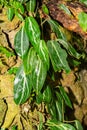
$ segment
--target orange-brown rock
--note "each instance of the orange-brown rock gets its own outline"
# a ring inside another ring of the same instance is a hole
[[[73,32],[75,32],[80,35],[85,39],[87,39],[87,32],[84,32],[80,26],[78,20],[78,14],[81,12],[83,12],[87,13],[87,8],[82,4],[78,2],[73,1],[75,2],[74,3],[72,2],[65,2],[57,0],[52,0],[48,2],[47,5],[48,8],[50,12],[50,16],[55,20],[56,20],[64,26],[62,27],[64,27],[69,30]],[[64,10],[60,8],[60,4],[64,4],[69,10],[71,13],[71,15],[67,14]]]

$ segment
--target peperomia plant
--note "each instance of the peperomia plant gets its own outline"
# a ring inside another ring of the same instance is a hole
[[[47,125],[50,129],[51,130],[68,130],[66,129],[75,130],[83,130],[83,129],[79,121],[76,120],[71,123],[66,123],[64,115],[66,106],[70,107],[72,110],[72,105],[70,100],[67,94],[62,86],[58,84],[57,85],[53,84],[51,84],[52,80],[54,83],[55,79],[55,76],[53,80],[53,75],[57,72],[66,71],[64,72],[69,73],[71,69],[70,68],[69,61],[68,57],[72,57],[71,59],[73,64],[73,59],[75,60],[79,60],[82,55],[78,53],[68,41],[58,22],[54,21],[49,15],[49,11],[45,4],[42,4],[42,2],[38,0],[13,0],[5,1],[1,0],[1,4],[8,7],[7,15],[9,20],[13,19],[15,15],[19,17],[19,18],[22,22],[23,23],[21,29],[19,30],[15,36],[14,41],[14,47],[17,54],[21,59],[22,63],[17,72],[16,75],[14,83],[14,100],[16,104],[22,104],[26,102],[32,95],[33,91],[35,95],[35,100],[37,104],[44,102],[47,107],[48,111],[51,116],[51,120],[48,120],[45,125]],[[49,40],[45,40],[43,36],[43,32],[45,34],[42,28],[43,24],[47,24],[55,34],[56,38],[56,39],[52,40],[51,37]],[[74,62],[73,67],[75,64]]]

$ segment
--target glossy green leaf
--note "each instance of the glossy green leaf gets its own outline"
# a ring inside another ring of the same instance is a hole
[[[34,12],[36,5],[36,0],[29,0],[26,5],[27,11]]]
[[[70,73],[70,68],[66,59],[67,58],[67,54],[65,50],[61,48],[59,43],[55,41],[48,41],[47,45],[48,47],[50,57],[53,67],[55,71],[65,70],[67,74],[69,71]]]
[[[38,104],[42,102],[42,101],[46,103],[50,103],[52,96],[52,94],[50,86],[47,86],[43,92],[42,94],[40,91],[36,98],[36,101]]]
[[[62,95],[58,92],[56,90],[56,93],[57,101],[61,103],[61,109],[62,107],[62,103],[63,99]]]
[[[39,57],[38,55],[36,60],[35,58],[36,62],[36,64],[34,64],[34,68],[35,67],[33,71],[32,72],[32,76],[33,88],[36,92],[37,96],[38,94],[41,90],[45,81],[47,73],[47,69],[43,62],[42,61]],[[32,64],[33,66],[33,63]]]
[[[8,8],[7,15],[8,15],[8,19],[11,21],[13,19],[14,15],[14,9],[12,8]]]
[[[81,64],[81,62],[76,60],[72,59],[69,58],[68,60],[70,64],[70,65],[75,66],[77,66]]]
[[[59,122],[61,121],[53,120],[49,120],[48,119],[47,124],[50,128],[50,130],[76,130],[75,127],[72,126],[72,125],[65,123]]]
[[[38,44],[36,43],[40,40],[40,36],[41,34],[39,26],[37,22],[34,18],[30,16],[31,17],[27,17],[25,21],[25,29],[27,33],[29,40],[34,47],[36,45],[34,44]]]
[[[49,11],[46,5],[44,3],[42,6],[42,9],[45,14],[49,14]]]
[[[56,104],[57,112],[58,110],[59,121],[63,121],[63,113],[64,115],[63,111],[64,112],[63,108],[64,110],[63,105],[63,99],[62,95],[58,92],[56,92],[57,99]]]
[[[77,52],[70,43],[67,42],[61,39],[58,39],[58,42],[63,45],[63,47],[67,50],[70,55],[78,59],[81,58],[82,55]]]
[[[26,74],[29,74],[34,70],[36,62],[37,62],[37,59],[36,52],[33,47],[31,47],[28,52],[28,54],[27,52],[25,56],[24,54],[23,61],[24,69]]]
[[[47,69],[46,66],[40,58],[38,54],[37,56],[35,49],[33,48],[32,47],[29,51],[28,57],[27,60],[27,66],[26,64],[27,68],[27,71],[26,69],[27,73],[28,75],[29,73],[30,81],[31,86],[33,86],[33,89],[36,91],[37,95],[38,95],[43,86],[44,83],[46,78],[47,73]]]
[[[44,40],[38,40],[37,44],[34,44],[34,48],[37,53],[43,62],[44,62],[45,66],[47,66],[47,71],[49,68],[49,56],[48,49]]]
[[[50,25],[52,29],[56,34],[58,38],[58,40],[68,52],[68,53],[78,59],[82,56],[74,49],[70,43],[68,43],[66,37],[60,28],[59,24],[57,24],[59,23],[53,20],[48,20],[48,22]]]
[[[29,38],[29,40],[34,47],[36,51],[39,55],[41,59],[47,67],[48,70],[49,68],[49,60],[48,49],[44,40],[40,40],[40,31],[39,26],[35,19],[32,17],[28,17],[25,22],[25,28]]]
[[[39,114],[39,121],[38,130],[44,130],[43,127],[44,126],[43,121],[44,116],[40,111]]]
[[[81,124],[78,120],[75,120],[75,126],[77,130],[83,130],[83,128]]]
[[[36,103],[39,104],[43,101],[43,95],[40,91],[39,93],[36,97]]]
[[[55,101],[55,103],[57,111],[58,120],[61,121],[63,121],[63,116],[62,109],[61,102],[57,101]]]
[[[72,105],[70,100],[63,87],[61,86],[59,86],[59,89],[62,96],[67,106],[70,106],[68,107],[72,108]]]
[[[78,16],[78,20],[81,27],[82,27],[83,31],[87,31],[87,13],[81,12],[80,12]]]
[[[17,11],[15,11],[15,15],[22,21],[24,20],[22,15]]]
[[[48,110],[53,120],[54,119],[59,120],[59,121],[63,121],[63,116],[62,109],[63,111],[62,104],[62,99],[61,102],[58,98],[60,97],[57,97],[57,99],[55,98],[54,97],[48,105]],[[54,96],[56,97],[57,95],[55,94]],[[58,95],[58,96],[59,96],[60,95]],[[53,97],[53,96],[52,95],[52,97]]]
[[[19,56],[23,58],[24,54],[25,55],[29,48],[29,42],[28,38],[24,29],[24,27],[22,27],[19,31],[18,33],[17,31],[17,33],[14,40],[14,45],[16,52]]]
[[[35,47],[35,49],[39,55],[41,59],[47,67],[48,70],[49,68],[49,56],[48,49],[44,40],[40,40],[39,42],[38,40],[38,43]]]
[[[48,111],[51,116],[51,118],[56,119],[58,119],[57,111],[56,106],[54,101],[51,101],[51,103],[47,104]]]
[[[47,21],[50,25],[53,31],[54,33],[55,31],[55,35],[56,34],[58,38],[65,40],[66,40],[66,37],[60,28],[60,25],[58,24],[59,23],[51,19],[48,19]]]
[[[15,9],[16,10],[20,11],[21,14],[24,14],[24,6],[22,5],[23,4],[17,1],[13,1],[15,2],[12,2],[12,5]]]
[[[43,101],[46,103],[50,103],[52,96],[52,94],[50,86],[47,86],[43,93]]]
[[[23,104],[29,97],[31,92],[32,86],[29,85],[29,75],[27,75],[25,74],[23,66],[21,66],[18,71],[16,75],[16,77],[14,83],[14,100],[16,104]]]
[[[50,125],[50,130],[61,130],[56,127],[54,126],[51,127]]]

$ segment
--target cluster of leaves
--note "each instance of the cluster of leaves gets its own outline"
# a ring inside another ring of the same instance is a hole
[[[50,114],[52,118],[53,119],[49,121],[45,124],[51,129],[49,130],[64,130],[68,129],[75,130],[79,130],[77,129],[83,130],[83,129],[79,121],[74,121],[73,124],[68,124],[64,122],[64,117],[65,107],[67,106],[71,108],[72,108],[72,106],[70,100],[65,91],[63,87],[58,85],[59,86],[52,86],[52,84],[47,80],[49,76],[52,83],[52,78],[54,73],[56,72],[60,72],[63,70],[67,73],[69,73],[71,69],[69,65],[72,59],[73,66],[78,64],[76,63],[78,62],[73,62],[78,60],[83,56],[77,52],[69,42],[68,42],[66,37],[62,31],[61,27],[58,22],[55,21],[48,16],[49,12],[46,6],[47,5],[42,5],[42,8],[43,12],[47,18],[48,19],[42,18],[44,19],[41,19],[39,14],[36,10],[36,6],[38,6],[39,1],[33,0],[17,0],[19,1],[13,0],[8,1],[10,2],[4,3],[5,1],[2,0],[1,2],[8,7],[8,19],[11,20],[13,19],[14,15],[18,16],[23,23],[23,24],[21,28],[17,33],[14,39],[14,44],[15,50],[17,54],[21,59],[22,63],[17,72],[16,75],[14,83],[14,100],[16,104],[22,104],[27,101],[34,91],[35,95],[35,99],[36,103],[41,104],[39,103],[43,102],[47,105],[48,111]],[[43,21],[43,24],[46,19],[46,24],[49,24],[50,27],[55,34],[57,38],[56,40],[51,40],[50,38],[47,42],[41,37],[43,32],[41,30],[41,25],[40,21]],[[71,57],[71,60],[69,61],[68,57]]]

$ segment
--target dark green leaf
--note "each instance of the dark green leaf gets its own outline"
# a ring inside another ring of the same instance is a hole
[[[31,92],[32,87],[29,85],[29,75],[27,75],[25,74],[23,66],[21,66],[18,71],[16,75],[16,77],[14,83],[14,100],[16,104],[21,104],[25,102],[29,97]]]
[[[30,84],[34,87],[32,88],[36,91],[37,95],[38,95],[43,86],[44,83],[46,78],[47,72],[47,67],[46,66],[40,58],[38,54],[37,56],[35,49],[33,48],[32,47],[29,51],[27,59],[25,63],[24,63],[26,67],[24,68],[28,68],[26,70],[27,75],[28,73],[30,78]],[[26,63],[27,61],[27,65]]]
[[[36,101],[38,104],[42,102],[42,101],[46,103],[50,103],[52,96],[52,94],[50,86],[47,86],[43,92],[42,94],[41,92],[37,95],[36,100]]]
[[[61,129],[59,130],[76,130],[75,127],[72,126],[72,125],[64,123],[61,123],[59,128]]]
[[[34,12],[36,5],[36,0],[29,0],[26,5],[27,9],[27,11]]]
[[[43,93],[43,101],[47,103],[50,103],[52,96],[52,94],[50,86],[47,86]]]
[[[62,104],[62,99],[60,102],[59,98],[59,94],[57,97],[57,100],[56,98],[52,98],[51,102],[48,104],[48,110],[50,114],[52,117],[52,119],[57,119],[55,120],[63,121],[63,113],[62,109],[63,111]],[[56,93],[54,96],[56,97]],[[52,97],[53,97],[53,96],[52,95]]]
[[[53,120],[54,119],[58,119],[57,110],[56,111],[56,106],[54,101],[51,101],[51,103],[47,104],[48,111],[50,114]]]
[[[42,9],[45,14],[49,14],[49,11],[46,5],[44,3],[42,6]]]
[[[39,26],[37,22],[34,18],[30,16],[31,17],[27,17],[25,21],[25,29],[27,33],[29,40],[34,47],[36,45],[34,44],[38,44],[36,43],[40,40],[40,36],[41,34]]]
[[[75,120],[75,126],[77,130],[83,130],[83,128],[81,124],[78,120]]]
[[[39,55],[41,59],[47,67],[48,70],[49,68],[49,58],[48,49],[44,40],[40,40],[39,42],[38,40],[38,43],[35,47],[35,49]]]
[[[36,97],[36,103],[39,104],[43,101],[43,95],[40,91],[39,93]]]
[[[43,130],[43,124],[44,126],[43,121],[44,115],[43,114],[39,112],[39,121],[38,130]]]
[[[62,31],[59,24],[57,24],[59,23],[51,19],[49,19],[47,20],[51,27],[53,31],[54,33],[55,31],[55,35],[56,34],[58,38],[65,40],[66,40],[66,37]]]
[[[68,60],[70,64],[70,65],[75,66],[77,66],[81,64],[81,62],[73,59],[68,58],[70,59]]]
[[[58,92],[56,92],[57,99],[56,103],[56,107],[58,112],[59,117],[59,121],[63,121],[64,108],[63,105],[63,99],[62,95]]]
[[[44,62],[45,66],[47,66],[47,71],[49,68],[49,56],[48,49],[44,40],[38,40],[37,44],[34,44],[34,48],[35,50],[38,54],[42,61]],[[25,56],[25,58],[26,58],[26,57]]]
[[[65,49],[69,52],[70,55],[78,59],[81,58],[82,55],[77,52],[70,43],[67,42],[61,39],[58,39],[59,43],[61,43]]]
[[[63,123],[59,121],[55,120],[49,120],[48,119],[47,124],[50,128],[50,130],[76,130],[72,125],[65,123]]]
[[[62,109],[62,104],[63,98],[61,94],[60,93],[56,91],[57,101],[61,103],[61,107]]]
[[[87,31],[87,13],[81,12],[80,12],[78,16],[79,23],[83,30],[83,31]]]
[[[67,54],[65,50],[61,48],[59,43],[55,41],[48,41],[48,44],[47,42],[50,57],[53,67],[55,71],[60,71],[61,69],[66,71],[66,73],[70,72],[70,68],[66,59],[67,58]]]
[[[18,33],[17,31],[17,33],[14,40],[14,45],[16,52],[19,56],[23,58],[24,54],[25,55],[29,48],[29,42],[28,38],[24,29],[24,27],[22,27],[19,31]]]
[[[49,21],[48,19],[48,22],[52,28],[52,29],[56,34],[58,38],[58,40],[69,53],[71,55],[78,59],[82,56],[73,48],[71,44],[68,43],[66,37],[62,31],[59,25],[56,21],[50,19]]]
[[[15,11],[15,15],[22,21],[24,20],[22,15],[17,11]]]
[[[68,107],[72,108],[72,105],[70,100],[63,87],[61,86],[59,86],[59,89],[62,96],[67,106],[70,106]]]
[[[37,96],[38,94],[42,88],[46,78],[47,73],[47,69],[43,62],[42,61],[39,57],[38,55],[36,60],[35,58],[36,62],[36,64],[31,63],[33,64],[31,65],[35,67],[33,71],[32,72],[32,76],[33,88],[36,92]]]
[[[63,114],[62,109],[61,102],[57,101],[55,101],[55,103],[57,111],[58,119],[59,121],[63,121]]]
[[[36,52],[33,48],[32,46],[27,54],[26,52],[26,55],[24,55],[23,60],[24,69],[26,74],[30,74],[34,69],[36,64],[37,59]]]
[[[14,15],[14,9],[12,8],[8,8],[7,15],[8,15],[8,19],[11,21],[13,19]]]
[[[18,10],[21,14],[24,14],[24,8],[22,4],[23,3],[17,2],[19,1],[15,1],[11,3],[13,4],[11,5],[16,9],[14,10]]]
[[[47,67],[48,70],[49,68],[49,60],[48,49],[44,40],[40,40],[40,31],[39,26],[35,19],[32,17],[28,17],[25,22],[25,28],[29,38],[29,40],[34,47],[36,51],[39,55],[41,59]]]

